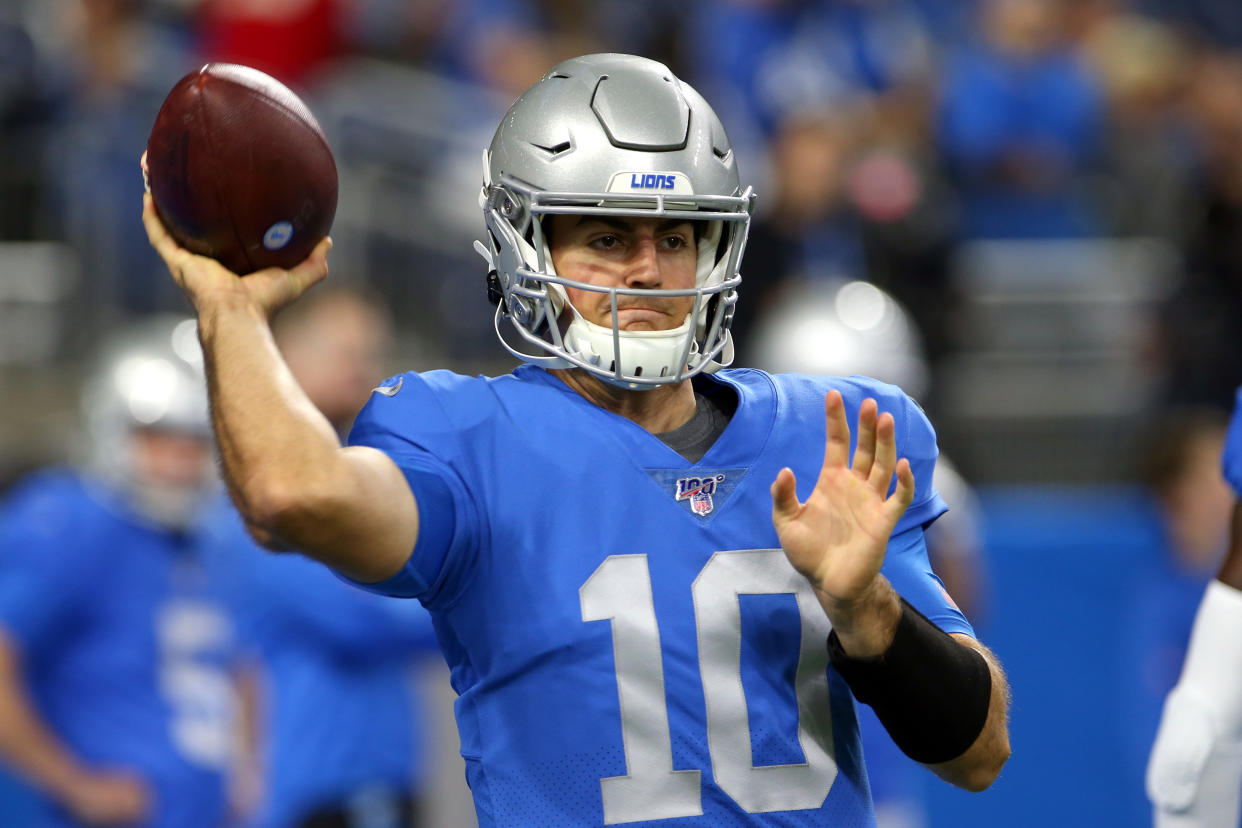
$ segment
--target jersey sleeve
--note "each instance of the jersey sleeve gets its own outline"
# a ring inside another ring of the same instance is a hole
[[[894,529],[894,536],[915,527],[924,528],[950,508],[934,486],[934,474],[936,462],[939,453],[934,428],[920,406],[906,394],[900,392],[892,411],[896,419],[899,457],[905,457],[910,463],[916,486],[913,500]],[[892,485],[895,490],[896,482],[895,477]]]
[[[1232,488],[1237,497],[1242,498],[1242,387],[1236,392],[1234,409],[1229,424],[1222,459],[1222,470],[1225,478]]]
[[[82,526],[73,517],[81,511],[75,506],[74,488],[65,481],[37,479],[16,490],[0,509],[0,626],[25,651],[43,650],[55,645],[56,635],[72,617],[81,602],[80,596],[96,578],[93,569],[99,562],[76,537]]]
[[[975,637],[973,628],[932,570],[922,529],[915,526],[893,535],[890,539],[882,571],[897,592],[926,617],[947,633],[963,633]]]
[[[803,405],[811,392],[815,395],[816,419],[821,418],[823,396],[830,388],[840,390],[846,403],[847,418],[851,433],[851,459],[856,445],[857,435],[856,431],[858,411],[862,401],[869,397],[875,399],[880,413],[893,415],[898,457],[908,459],[916,486],[913,500],[894,528],[894,535],[915,527],[925,528],[950,508],[936,488],[933,480],[939,451],[935,431],[922,407],[897,386],[859,375],[844,377],[810,377],[811,386],[806,384],[808,377],[803,375],[779,375],[788,385],[784,393],[799,395],[797,405]],[[896,490],[896,475],[890,483],[889,494]]]
[[[418,505],[418,539],[407,563],[395,576],[378,583],[349,582],[373,592],[391,596],[417,598],[429,607],[451,602],[472,567],[479,547],[477,507],[462,469],[459,431],[447,416],[430,384],[417,373],[409,372],[390,379],[378,390],[359,414],[348,439],[349,445],[368,446],[384,452],[401,470]]]

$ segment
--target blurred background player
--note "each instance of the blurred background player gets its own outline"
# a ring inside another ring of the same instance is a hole
[[[197,520],[216,487],[200,351],[193,321],[157,317],[111,344],[82,396],[90,454],[85,470],[49,469],[17,486],[0,510],[0,762],[29,786],[35,801],[22,826],[133,825],[190,828],[219,826],[225,817],[224,775],[231,755],[234,704],[226,669],[232,634],[223,609],[211,599]]]
[[[1154,807],[1153,824],[1158,828],[1201,828],[1238,825],[1242,804],[1242,653],[1242,520],[1242,505],[1235,502],[1227,555],[1200,601],[1180,679],[1167,698],[1148,767],[1147,790]],[[1242,392],[1240,388],[1226,439],[1222,463],[1225,477],[1237,498],[1242,496]]]
[[[1149,810],[1143,794],[1146,768],[1166,697],[1176,683],[1187,649],[1195,614],[1204,590],[1219,567],[1227,545],[1235,497],[1220,472],[1228,415],[1213,408],[1183,407],[1162,411],[1139,438],[1133,454],[1138,458],[1145,510],[1136,516],[1133,530],[1144,532],[1149,542],[1133,548],[1125,577],[1128,586],[1118,621],[1130,633],[1121,643],[1116,702],[1120,722],[1122,763],[1128,795],[1141,806],[1128,814],[1135,822],[1146,818]]]
[[[420,824],[418,796],[428,774],[421,699],[417,698],[413,672],[417,656],[436,652],[429,617],[418,603],[378,597],[346,584],[321,565],[297,555],[272,554],[254,545],[232,507],[223,507],[214,521],[216,561],[250,659],[241,682],[249,746],[245,789],[240,791],[242,809],[253,812],[250,824],[267,828],[406,828]],[[281,314],[274,331],[279,348],[308,397],[343,436],[371,389],[385,376],[383,365],[391,340],[389,320],[378,303],[345,288],[332,288],[315,292]]]
[[[782,281],[757,317],[750,337],[737,346],[749,358],[746,364],[772,372],[787,371],[827,376],[863,375],[897,385],[922,403],[930,389],[930,370],[924,358],[919,329],[901,305],[885,291],[869,283],[830,276],[801,276]],[[982,620],[986,606],[985,570],[978,503],[975,493],[943,454],[938,456],[932,482],[951,509],[925,530],[929,556],[936,575],[942,580],[948,593],[969,617]],[[916,828],[927,824],[920,767],[900,752],[868,706],[859,705],[858,715],[879,828]]]

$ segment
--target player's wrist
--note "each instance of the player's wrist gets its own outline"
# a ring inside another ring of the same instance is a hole
[[[980,652],[953,639],[905,601],[899,599],[899,621],[887,648],[879,653],[865,656],[847,652],[835,628],[828,638],[829,660],[859,701],[871,706],[899,748],[914,760],[928,764],[937,764],[959,758],[973,745],[986,725],[991,704],[992,680],[989,664]],[[978,784],[968,788],[980,790],[991,782],[994,772]]]
[[[820,589],[816,589],[822,605],[845,652],[856,658],[867,658],[881,655],[892,643],[901,615],[900,598],[885,576],[877,574],[867,588],[857,597],[846,599],[835,597]]]
[[[191,299],[197,313],[199,336],[205,347],[218,336],[228,326],[240,323],[268,325],[270,315],[257,301],[244,290],[229,290],[225,289],[192,294]]]

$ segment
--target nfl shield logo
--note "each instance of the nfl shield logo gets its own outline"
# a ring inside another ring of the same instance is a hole
[[[713,510],[713,501],[710,493],[701,490],[689,496],[690,504],[693,513],[700,515],[705,515],[709,513]]]
[[[656,484],[672,495],[676,503],[691,517],[705,523],[714,519],[722,510],[726,511],[732,495],[747,472],[747,468],[691,470],[684,469],[647,469],[648,473]]]
[[[675,499],[679,501],[688,500],[692,513],[699,516],[706,516],[714,510],[713,494],[717,491],[717,486],[725,480],[725,474],[719,473],[700,477],[684,477],[675,481],[676,487]]]

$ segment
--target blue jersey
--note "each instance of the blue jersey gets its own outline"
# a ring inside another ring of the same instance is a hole
[[[480,826],[672,825],[847,826],[875,825],[851,696],[827,660],[828,621],[807,583],[787,562],[772,524],[769,485],[786,464],[797,473],[799,498],[808,497],[821,468],[825,435],[824,395],[832,386],[841,389],[852,422],[865,395],[895,415],[899,450],[912,464],[919,489],[894,533],[884,570],[899,592],[948,631],[971,632],[929,568],[921,529],[947,508],[930,484],[936,452],[934,433],[920,409],[896,388],[860,378],[830,380],[745,370],[726,371],[701,381],[725,383],[738,394],[738,408],[726,430],[698,463],[692,465],[639,425],[596,406],[541,369],[526,365],[499,379],[467,378],[442,371],[403,375],[370,401],[357,420],[350,442],[381,448],[400,465],[420,502],[420,540],[406,568],[377,589],[419,597],[429,608],[459,696],[455,712]]]
[[[423,736],[410,680],[413,657],[434,650],[435,644],[428,613],[415,602],[378,597],[346,584],[321,564],[296,555],[276,555],[260,549],[251,541],[234,509],[223,503],[211,520],[211,555],[242,640],[259,666],[263,693],[260,700],[264,801],[255,824],[269,828],[292,825],[311,810],[342,805],[351,794],[373,786],[405,794],[425,776]]]
[[[225,811],[223,772],[230,758],[233,699],[227,669],[232,635],[225,612],[213,599],[194,535],[178,535],[147,526],[104,490],[68,471],[42,473],[23,484],[11,495],[0,514],[0,626],[18,649],[27,690],[40,716],[59,740],[88,767],[131,770],[152,786],[154,815],[145,825],[163,828],[206,828],[220,825]],[[75,824],[56,803],[40,800],[33,826],[67,826]]]
[[[1242,498],[1242,386],[1236,391],[1235,405],[1228,428],[1222,461],[1222,465],[1224,477],[1233,489],[1237,497]]]

